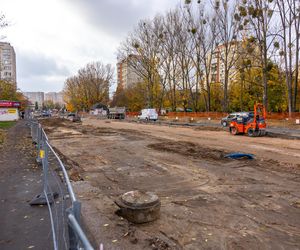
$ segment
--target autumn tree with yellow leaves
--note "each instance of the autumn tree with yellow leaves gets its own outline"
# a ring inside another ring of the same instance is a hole
[[[27,106],[28,102],[26,98],[23,94],[23,93],[16,89],[15,85],[10,82],[2,80],[0,80],[0,100],[6,100],[17,101],[21,102],[21,107],[23,110]]]
[[[105,65],[100,62],[94,62],[88,64],[84,67],[78,70],[77,75],[70,77],[65,81],[63,93],[64,95],[64,99],[67,104],[66,106],[68,110],[75,111],[82,111],[80,110],[88,111],[94,103],[99,103],[108,104],[109,100],[109,88],[112,84],[114,68],[109,64]]]

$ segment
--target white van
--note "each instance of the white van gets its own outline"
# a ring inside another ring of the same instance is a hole
[[[139,120],[151,120],[156,121],[158,118],[158,114],[156,110],[154,109],[142,109],[140,115],[138,117]]]

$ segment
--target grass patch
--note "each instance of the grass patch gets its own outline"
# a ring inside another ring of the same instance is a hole
[[[14,121],[0,121],[0,129],[7,129],[15,125],[17,123]]]

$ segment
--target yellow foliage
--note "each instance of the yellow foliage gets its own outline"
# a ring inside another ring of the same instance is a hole
[[[67,111],[74,112],[75,112],[75,108],[72,104],[67,102],[66,105],[66,107]]]

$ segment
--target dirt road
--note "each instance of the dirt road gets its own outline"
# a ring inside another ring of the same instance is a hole
[[[274,138],[251,138],[244,136],[232,136],[222,131],[207,131],[184,128],[150,125],[113,121],[87,119],[81,125],[59,120],[44,121],[44,125],[52,143],[64,156],[64,160],[72,169],[71,174],[76,192],[83,203],[83,212],[86,225],[98,243],[104,243],[105,249],[300,249],[300,141]],[[132,224],[115,214],[117,207],[113,202],[121,193],[136,189],[156,192],[160,198],[162,205],[160,219],[151,223],[139,225]],[[256,160],[231,160],[223,158],[225,154],[236,151],[255,154]]]

